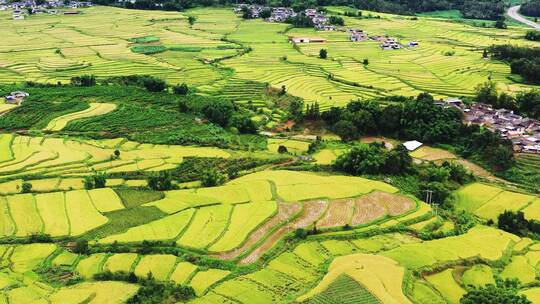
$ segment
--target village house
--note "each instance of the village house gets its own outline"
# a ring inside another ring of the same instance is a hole
[[[515,152],[532,153],[540,153],[540,122],[534,119],[526,118],[516,114],[512,111],[507,109],[494,109],[489,105],[477,103],[468,108],[461,106],[465,115],[465,122],[484,126],[491,130],[499,133],[504,138],[511,140]]]
[[[235,13],[240,13],[244,10],[249,10],[253,18],[259,18],[261,13],[264,11],[269,10],[271,13],[270,17],[267,18],[266,21],[271,22],[284,22],[291,18],[295,18],[298,14],[291,8],[287,7],[280,7],[272,8],[265,6],[258,5],[240,4],[234,10]],[[302,12],[306,17],[310,18],[314,25],[314,28],[318,30],[331,31],[336,30],[335,26],[328,25],[328,19],[323,12],[319,12],[315,9],[306,9]]]
[[[350,40],[354,42],[367,40],[369,38],[367,34],[363,30],[359,30],[353,29],[355,30],[349,30],[349,32],[351,32]]]
[[[387,38],[382,40],[380,45],[381,49],[385,50],[396,49],[400,49],[404,47],[394,38]]]
[[[29,96],[29,93],[22,91],[13,91],[15,92],[11,92],[9,95],[5,96],[6,103],[19,105],[23,102],[25,98]]]
[[[322,38],[304,37],[289,37],[289,42],[294,43],[323,43],[327,41],[326,39]]]
[[[267,19],[267,21],[272,22],[285,22],[287,19],[292,18],[297,16],[297,15],[292,8],[281,7],[277,7],[272,9],[271,17]]]

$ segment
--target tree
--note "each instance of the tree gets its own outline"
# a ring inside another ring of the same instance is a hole
[[[251,115],[248,113],[235,113],[232,117],[230,122],[230,126],[236,128],[240,133],[247,134],[256,134],[257,132],[257,127],[255,123],[251,118]]]
[[[358,131],[353,123],[347,120],[340,120],[332,127],[333,131],[340,137],[342,141],[346,142],[357,138],[358,136]]]
[[[540,32],[533,30],[529,31],[528,31],[525,36],[525,39],[533,41],[540,41]]]
[[[377,127],[374,119],[372,114],[366,110],[363,110],[363,109],[358,111],[352,115],[352,119],[351,121],[355,124],[357,131],[361,133],[362,134],[366,134],[371,132],[377,129]]]
[[[334,163],[334,168],[341,171],[354,175],[373,174],[379,174],[383,172],[383,168],[386,162],[386,155],[380,146],[371,144],[367,145],[360,145],[353,148],[347,153],[339,156]]]
[[[89,249],[88,242],[87,240],[77,240],[73,249],[73,252],[76,253],[81,254],[85,254],[89,253]]]
[[[83,181],[85,189],[89,190],[91,189],[104,188],[106,184],[106,175],[103,173],[98,172],[93,175],[89,176],[86,176]]]
[[[504,171],[512,166],[514,162],[514,158],[513,149],[511,145],[504,146],[500,145],[492,150],[490,159],[490,163],[494,166],[496,170]]]
[[[516,110],[517,108],[515,100],[515,98],[511,95],[504,92],[499,95],[499,96],[495,105],[493,105],[497,108],[503,108],[512,110]]]
[[[294,237],[298,239],[306,239],[308,233],[305,229],[301,228],[297,228],[294,232]]]
[[[532,118],[540,119],[540,91],[536,90],[531,90],[531,91],[519,93],[516,98],[516,103],[518,108],[521,113],[526,115]]]
[[[188,22],[190,26],[190,27],[194,25],[197,19],[197,17],[195,16],[191,15],[189,16],[188,17]]]
[[[166,171],[162,171],[148,176],[147,181],[148,187],[153,190],[160,191],[170,190],[174,188],[174,184],[173,186],[172,181],[173,178],[171,173]]]
[[[363,65],[367,66],[369,64],[369,60],[367,59],[363,59]]]
[[[515,213],[511,211],[505,210],[503,213],[499,214],[497,224],[499,229],[515,234],[525,236],[523,235],[527,235],[527,231],[529,230],[529,222],[525,219],[524,214],[521,210]]]
[[[148,76],[142,79],[142,84],[144,88],[150,92],[160,92],[164,90],[167,86],[166,82],[163,80],[156,77]]]
[[[262,11],[261,11],[259,15],[259,17],[263,18],[264,19],[270,18],[272,13],[270,9],[266,9]]]
[[[202,186],[207,187],[212,187],[221,185],[225,183],[227,179],[227,176],[218,170],[214,168],[209,168],[202,173],[201,182]]]
[[[379,118],[378,125],[379,129],[384,133],[391,133],[399,131],[401,123],[402,107],[395,105],[388,105],[382,110]]]
[[[277,152],[281,154],[289,153],[288,152],[288,150],[286,146],[282,145],[281,144],[278,148]]]
[[[295,16],[295,17],[287,19],[286,22],[291,24],[295,27],[302,28],[311,28],[315,25],[314,24],[311,18],[306,16],[304,13],[300,13]]]
[[[409,153],[407,149],[403,144],[398,145],[392,150],[388,152],[388,156],[385,161],[384,167],[384,171],[389,174],[393,174],[397,175],[406,173],[410,169],[412,165],[412,158]]]
[[[121,154],[121,153],[117,148],[116,150],[115,148],[114,153],[115,158],[119,158]]]
[[[32,184],[27,182],[23,182],[22,184],[21,193],[30,193],[32,190]]]
[[[491,304],[495,303],[516,304],[532,304],[525,295],[518,295],[519,282],[516,280],[508,280],[503,281],[498,278],[496,285],[490,284],[484,287],[472,289],[463,296],[460,300],[460,304]]]
[[[71,78],[70,81],[71,85],[75,86],[88,87],[96,85],[96,79],[94,75],[82,75],[80,76],[76,76]]]
[[[208,119],[212,122],[221,126],[222,127],[227,127],[232,116],[234,112],[234,106],[231,101],[218,99],[210,102],[202,108],[202,112],[205,116]]]
[[[325,49],[320,49],[319,53],[319,57],[322,59],[326,59],[327,57],[327,50]]]
[[[245,19],[252,19],[253,17],[252,12],[250,8],[246,6],[243,6],[241,10],[242,14],[242,18]]]
[[[507,26],[503,19],[499,19],[501,20],[497,20],[494,26],[496,27],[494,28],[502,29],[506,29],[507,27]]]
[[[344,19],[342,17],[336,16],[330,16],[328,20],[329,23],[333,25],[342,26],[346,25],[345,24]]]
[[[294,100],[290,102],[288,109],[289,114],[290,118],[296,121],[301,121],[303,116],[304,105],[304,101],[300,99],[294,99]]]
[[[481,103],[492,104],[496,104],[498,99],[498,96],[496,87],[495,83],[489,81],[484,83],[477,86],[476,89],[476,101]]]
[[[189,91],[189,89],[186,83],[181,83],[183,84],[180,84],[173,86],[173,93],[179,95],[187,95]]]

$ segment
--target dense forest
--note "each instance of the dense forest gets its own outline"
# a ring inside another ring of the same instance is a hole
[[[521,13],[528,16],[536,17],[540,17],[540,0],[531,0],[521,6],[520,13]]]
[[[500,19],[504,11],[504,2],[500,0],[444,0],[440,1],[434,0],[370,0],[362,1],[340,0],[310,0],[306,1],[292,0],[259,0],[249,1],[242,1],[242,2],[273,6],[281,6],[292,7],[298,11],[306,8],[333,5],[351,6],[355,8],[375,11],[408,15],[413,15],[416,13],[455,9],[460,10],[465,18],[484,19],[488,19],[493,20]],[[118,2],[115,0],[92,0],[94,4],[121,6],[121,7],[137,9],[156,9],[178,11],[198,6],[229,5],[238,3],[237,1],[223,0],[139,0],[134,3],[128,2]]]

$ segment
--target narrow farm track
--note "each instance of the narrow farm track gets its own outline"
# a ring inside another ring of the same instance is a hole
[[[540,30],[540,24],[537,23],[533,21],[527,19],[518,13],[521,7],[521,5],[517,5],[517,6],[510,7],[507,12],[508,16],[513,19],[519,22],[529,26],[537,30]]]

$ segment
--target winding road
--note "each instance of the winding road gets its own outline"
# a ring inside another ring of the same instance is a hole
[[[519,14],[520,4],[516,6],[510,7],[507,12],[508,16],[513,19],[519,22],[527,25],[536,29],[536,30],[540,30],[540,24],[539,24],[528,19],[527,19]]]

